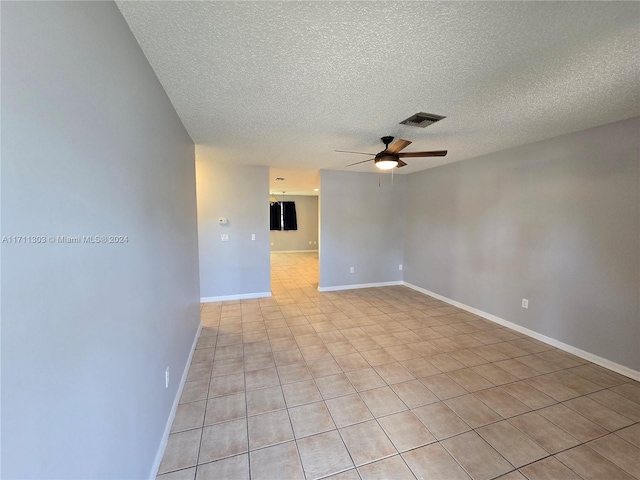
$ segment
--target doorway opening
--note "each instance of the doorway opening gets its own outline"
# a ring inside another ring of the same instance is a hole
[[[270,209],[270,234],[271,288],[273,295],[298,289],[317,291],[319,275],[318,270],[319,232],[319,172],[312,170],[302,170],[270,168],[270,195],[269,199]]]

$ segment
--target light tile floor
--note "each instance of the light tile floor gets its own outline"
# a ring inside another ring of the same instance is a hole
[[[317,293],[317,254],[272,254],[272,298],[202,304],[202,328],[157,480],[196,479],[402,479],[425,478],[446,479],[640,479],[640,384],[630,379],[405,287],[389,287],[326,293]]]

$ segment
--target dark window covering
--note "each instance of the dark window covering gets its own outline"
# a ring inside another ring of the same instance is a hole
[[[284,230],[297,230],[297,217],[296,213],[295,202],[291,201],[282,202],[283,208],[283,216]]]
[[[274,202],[270,204],[270,230],[281,230],[281,207],[279,202]]]

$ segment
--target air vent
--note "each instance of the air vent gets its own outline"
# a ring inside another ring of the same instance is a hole
[[[419,112],[404,120],[399,123],[401,124],[423,128],[424,128],[447,117],[427,113]]]

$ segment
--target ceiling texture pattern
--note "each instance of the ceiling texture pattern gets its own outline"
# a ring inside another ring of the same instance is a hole
[[[367,157],[337,153],[333,149],[377,152],[383,149],[380,136],[389,135],[413,141],[405,151],[448,149],[448,156],[441,158],[411,158],[399,173],[408,173],[639,115],[640,2],[188,2],[118,1],[118,5],[198,149],[198,153],[222,162],[263,165],[287,169],[344,169],[345,165]],[[425,130],[398,124],[419,110],[448,117]],[[373,161],[348,170],[375,171]]]

